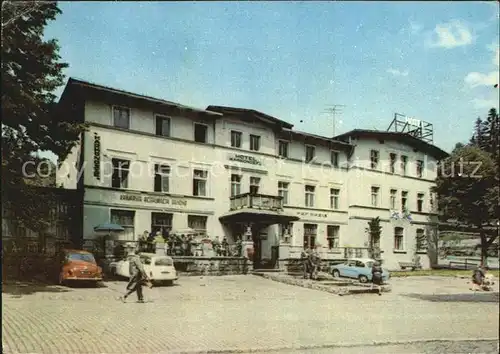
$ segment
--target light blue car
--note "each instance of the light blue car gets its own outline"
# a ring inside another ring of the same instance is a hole
[[[372,278],[372,267],[375,261],[374,259],[366,258],[353,258],[348,260],[344,263],[336,265],[331,268],[331,274],[336,278],[340,277],[353,278],[358,279],[362,283],[371,282]],[[390,274],[388,270],[383,269],[382,279],[384,283],[390,278]]]

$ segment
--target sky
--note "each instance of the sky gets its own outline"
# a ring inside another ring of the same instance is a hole
[[[485,117],[490,107],[498,107],[499,90],[494,88],[499,76],[499,33],[498,2],[326,2],[60,2],[61,14],[46,27],[45,37],[59,40],[61,58],[71,66],[64,71],[67,76],[201,108],[212,104],[255,109],[294,124],[294,129],[327,136],[343,133],[353,129],[387,129],[396,112],[434,124],[434,144],[449,152],[458,141],[466,142],[471,136],[474,120],[479,116]],[[332,114],[326,110],[336,104],[343,106],[337,115],[334,131]]]

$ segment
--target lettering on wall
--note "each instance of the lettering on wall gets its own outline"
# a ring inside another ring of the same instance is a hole
[[[326,213],[308,212],[297,212],[297,215],[302,216],[309,216],[316,217],[325,218],[329,215]]]
[[[240,154],[232,154],[234,155],[230,155],[229,160],[239,162],[251,164],[256,165],[262,165],[262,162],[254,157]]]
[[[93,165],[94,170],[93,173],[94,177],[98,180],[100,180],[101,176],[101,166],[100,168],[101,162],[101,143],[100,136],[96,133],[94,133],[94,162],[93,160],[94,166]]]
[[[146,196],[139,195],[125,194],[120,195],[120,200],[128,201],[143,202],[147,203],[160,204],[176,206],[187,206],[187,201],[183,199],[180,199],[168,197]]]

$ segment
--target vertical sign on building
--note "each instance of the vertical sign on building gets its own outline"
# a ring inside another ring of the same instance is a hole
[[[94,171],[94,177],[98,180],[100,180],[101,174],[101,170],[100,166],[101,162],[101,145],[100,136],[96,133],[94,133],[94,167],[93,165]]]

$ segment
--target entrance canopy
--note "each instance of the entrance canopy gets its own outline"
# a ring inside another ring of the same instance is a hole
[[[284,224],[295,221],[301,219],[297,216],[291,215],[283,211],[267,210],[262,210],[251,208],[241,208],[243,209],[234,210],[227,213],[219,217],[220,222],[224,224],[241,223],[255,223],[267,225],[280,224]]]

